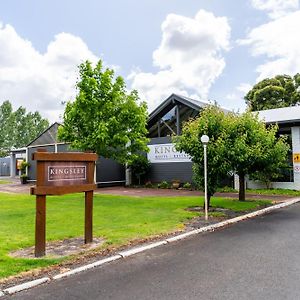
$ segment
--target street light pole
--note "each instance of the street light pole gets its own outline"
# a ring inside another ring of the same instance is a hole
[[[201,142],[203,143],[204,155],[204,183],[205,201],[205,219],[207,222],[208,218],[208,203],[207,186],[207,145],[209,141],[209,137],[207,135],[203,135],[202,137],[201,135]]]
[[[205,193],[205,219],[207,222],[208,218],[208,207],[207,190],[207,145],[205,144],[203,145],[204,149],[204,177]]]

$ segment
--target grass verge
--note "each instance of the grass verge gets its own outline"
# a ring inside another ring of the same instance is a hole
[[[10,184],[11,182],[12,181],[4,180],[0,179],[0,184]]]
[[[263,195],[283,195],[296,196],[300,196],[300,191],[287,189],[249,189],[245,192],[248,193],[253,193]]]
[[[203,198],[194,196],[184,197],[138,197],[107,195],[96,194],[94,198],[94,237],[104,237],[107,243],[102,247],[113,246],[119,246],[130,241],[167,233],[183,228],[183,223],[199,214],[195,212],[187,211],[186,207],[203,205]],[[29,247],[34,244],[35,196],[0,193],[0,278],[2,278],[32,269],[58,263],[63,259],[52,259],[48,258],[38,259],[22,259],[9,257],[9,252],[17,249]],[[84,209],[84,199],[83,194],[68,195],[47,197],[47,241],[60,240],[83,235]],[[237,211],[250,210],[270,204],[270,201],[252,201],[240,202],[233,199],[213,198],[211,202],[212,206],[226,208]]]
[[[274,189],[270,188],[272,189],[248,189],[247,188],[246,193],[250,194],[269,195],[281,195],[286,196],[284,195],[293,196],[300,196],[300,191],[288,189]],[[225,188],[220,188],[219,187],[218,192],[231,193],[238,193],[238,191],[230,187],[223,187]]]

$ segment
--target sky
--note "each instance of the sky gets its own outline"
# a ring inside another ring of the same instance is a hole
[[[253,85],[262,79],[280,74],[294,75],[300,71],[300,41],[299,37],[300,19],[300,0],[163,0],[112,0],[108,1],[96,0],[75,1],[67,0],[23,0],[1,1],[0,14],[0,103],[10,99],[15,109],[22,105],[29,111],[38,111],[52,122],[61,121],[64,109],[63,102],[75,100],[76,94],[76,82],[78,78],[78,65],[87,59],[95,63],[101,59],[106,67],[115,69],[116,74],[125,77],[128,90],[137,89],[141,99],[147,101],[149,113],[173,92],[204,101],[214,101],[226,108],[242,111],[246,108],[243,98]]]

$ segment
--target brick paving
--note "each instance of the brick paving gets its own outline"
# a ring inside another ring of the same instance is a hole
[[[98,188],[94,193],[103,194],[119,195],[138,196],[163,196],[167,197],[188,196],[204,196],[203,192],[197,191],[183,190],[169,189],[147,188],[135,188],[116,186],[118,187],[106,187]],[[21,184],[18,178],[0,178],[0,179],[12,181],[8,184],[0,184],[0,192],[12,193],[21,194],[29,194],[30,187],[35,183]],[[246,199],[265,199],[272,200],[275,202],[281,202],[292,198],[295,196],[279,195],[262,195],[246,193]],[[238,193],[217,193],[213,196],[234,198],[238,198]]]

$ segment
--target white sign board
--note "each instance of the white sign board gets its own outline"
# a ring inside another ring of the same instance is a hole
[[[26,157],[26,153],[16,153],[15,157],[17,158],[21,158],[25,159]]]
[[[161,163],[180,162],[191,162],[191,160],[190,156],[183,152],[180,152],[175,149],[175,145],[171,143],[169,144],[164,144],[148,145],[148,146],[150,150],[148,154],[148,160],[152,163]]]

